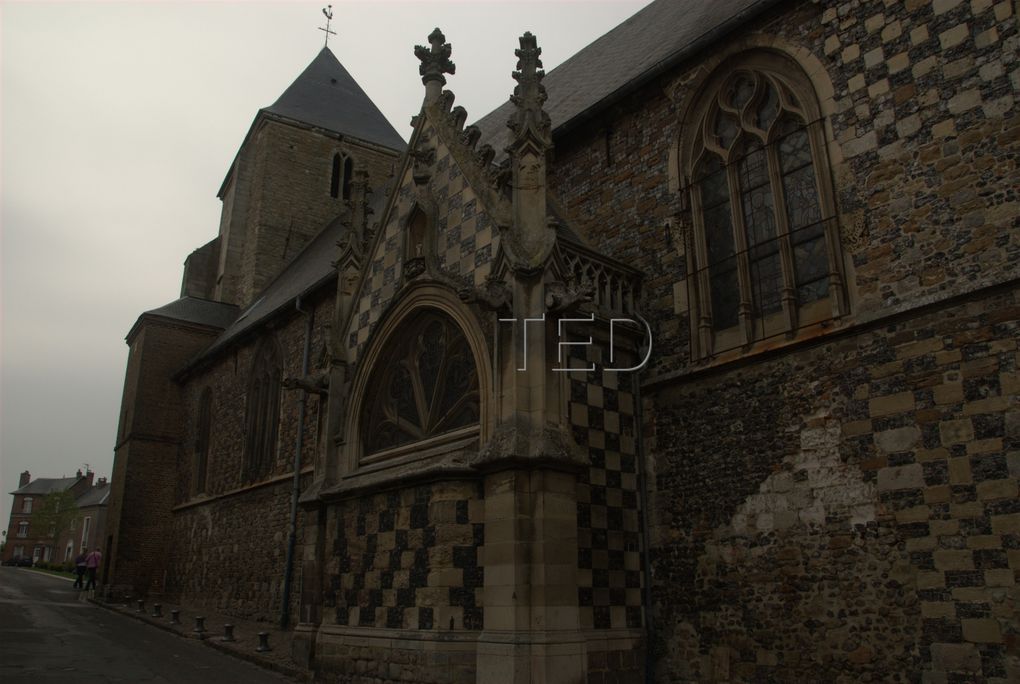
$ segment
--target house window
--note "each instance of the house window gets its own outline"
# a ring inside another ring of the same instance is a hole
[[[206,489],[208,466],[208,457],[210,446],[211,418],[212,408],[212,393],[211,388],[207,387],[202,392],[199,404],[199,409],[195,443],[195,494],[205,493]]]
[[[19,545],[14,547],[13,556],[15,558],[19,558],[24,557],[24,546]]]
[[[369,385],[377,393],[368,402],[363,423],[363,441],[367,455],[426,440],[443,441],[444,436],[459,435],[466,429],[479,424],[479,393],[478,378],[473,355],[465,337],[453,320],[438,311],[428,311],[418,315],[392,339],[383,353]]]
[[[703,357],[780,335],[793,335],[799,328],[845,314],[842,261],[821,117],[810,83],[778,55],[728,65],[709,81],[686,142],[694,225],[688,265],[696,350]]]
[[[64,558],[64,562],[72,561],[73,547],[73,541],[68,541],[65,550]]]
[[[29,527],[29,523],[23,521],[18,523],[17,536],[20,538],[24,538],[28,536]]]
[[[85,517],[83,520],[82,534],[80,544],[80,550],[83,552],[87,550],[89,542],[89,537],[91,522],[91,517]]]
[[[23,500],[23,507],[22,512],[26,514],[31,514],[33,509],[33,497],[25,497]]]
[[[256,354],[247,398],[246,417],[246,433],[244,457],[244,475],[249,481],[261,478],[270,472],[275,461],[282,375],[278,351],[274,342],[268,341],[262,344]]]

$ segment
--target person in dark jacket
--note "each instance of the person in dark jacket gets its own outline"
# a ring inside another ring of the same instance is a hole
[[[84,589],[84,576],[86,572],[86,555],[83,550],[75,559],[75,567],[76,579],[74,585],[73,585],[75,589]]]

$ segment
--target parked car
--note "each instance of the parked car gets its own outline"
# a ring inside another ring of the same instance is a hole
[[[33,561],[31,557],[19,557],[18,556],[2,561],[2,566],[33,567]]]

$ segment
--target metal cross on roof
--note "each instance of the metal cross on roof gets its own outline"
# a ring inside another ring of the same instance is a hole
[[[323,30],[325,33],[325,46],[328,47],[328,41],[329,35],[336,35],[336,32],[330,30],[330,22],[333,17],[332,9],[332,5],[328,5],[327,8],[323,8],[322,12],[327,19],[326,26],[324,27],[319,27],[319,30]]]

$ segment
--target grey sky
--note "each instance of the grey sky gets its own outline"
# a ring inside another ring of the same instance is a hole
[[[322,48],[323,3],[95,3],[5,2],[0,8],[2,127],[2,220],[0,430],[0,488],[4,526],[19,473],[27,468],[36,477],[70,476],[86,462],[101,476],[110,476],[127,347],[123,339],[139,313],[178,297],[182,262],[189,252],[216,236],[220,207],[216,192],[257,110],[272,103]],[[334,2],[332,50],[405,139],[424,94],[412,51],[438,25],[452,44],[457,71],[448,84],[474,121],[503,102],[512,91],[517,37],[528,29],[537,35],[547,71],[639,9],[648,1],[508,3],[482,2]]]

